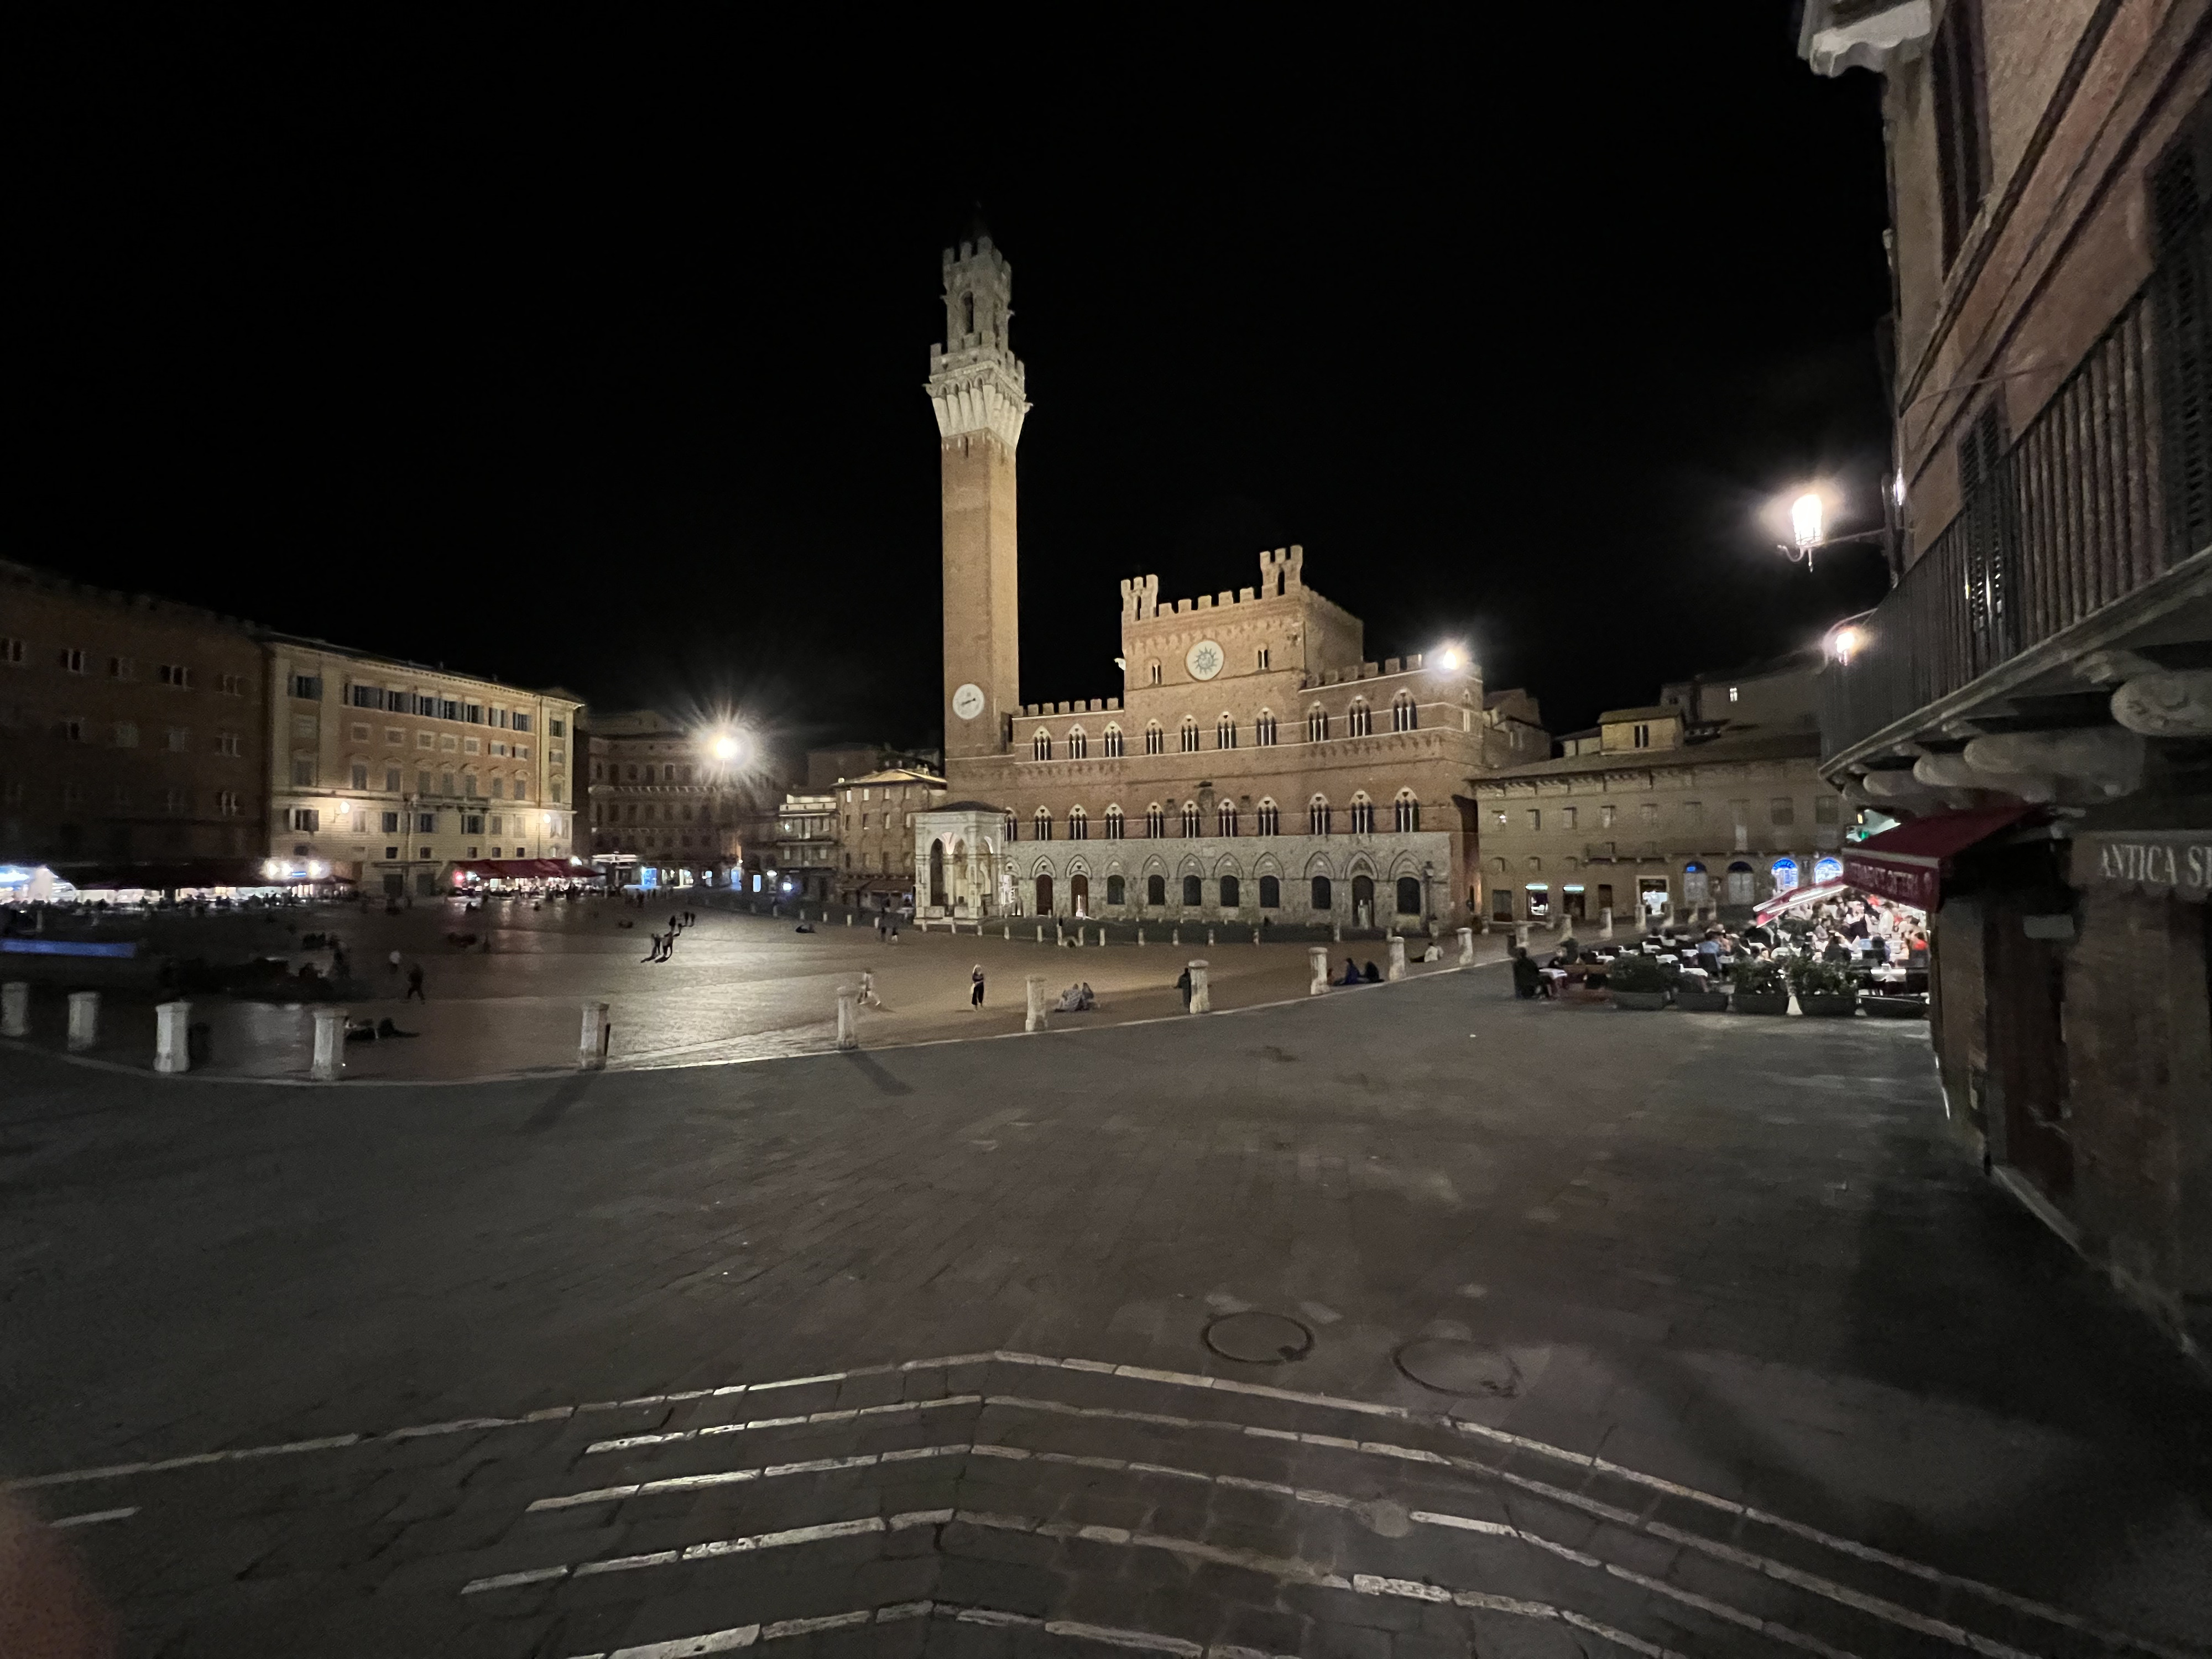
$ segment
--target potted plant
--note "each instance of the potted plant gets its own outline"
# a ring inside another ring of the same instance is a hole
[[[1790,997],[1789,983],[1782,963],[1771,958],[1760,958],[1741,964],[1736,969],[1733,984],[1732,1009],[1738,1013],[1780,1016],[1788,1013]]]
[[[1674,993],[1674,1003],[1679,1011],[1696,1012],[1725,1012],[1729,1006],[1729,993],[1726,984],[1717,980],[1707,982],[1700,989],[1698,981],[1684,980],[1677,977]]]
[[[1607,981],[1615,1007],[1635,1010],[1662,1010],[1668,1002],[1668,978],[1658,958],[1639,952],[1625,952],[1613,961],[1607,970]]]
[[[1850,1017],[1856,1012],[1857,991],[1856,981],[1847,966],[1803,957],[1790,965],[1790,977],[1803,1014],[1812,1017]]]

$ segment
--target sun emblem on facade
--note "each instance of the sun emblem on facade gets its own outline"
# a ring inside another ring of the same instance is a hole
[[[1206,639],[1194,645],[1186,655],[1187,669],[1194,678],[1201,681],[1209,680],[1220,673],[1225,660],[1224,652],[1218,642]]]

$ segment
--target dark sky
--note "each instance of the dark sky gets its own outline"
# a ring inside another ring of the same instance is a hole
[[[938,258],[979,204],[1015,268],[1016,339],[1035,404],[1021,447],[1024,698],[1114,693],[1119,577],[1153,570],[1173,597],[1251,583],[1258,549],[1301,541],[1311,583],[1364,618],[1371,658],[1469,639],[1492,687],[1529,684],[1559,731],[1681,676],[1790,647],[1882,591],[1879,554],[1838,551],[1816,577],[1780,558],[1755,515],[1777,491],[1823,476],[1871,523],[1887,441],[1871,328],[1887,305],[1875,81],[1817,79],[1794,58],[1787,0],[1740,0],[1685,26],[1640,7],[1540,9],[1549,27],[1285,46],[1280,62],[1191,50],[1149,67],[1115,41],[918,35],[867,70],[851,58],[866,14],[830,14],[820,39],[635,33],[166,32],[112,20],[25,46],[19,264],[15,556],[88,580],[204,602],[285,629],[623,702],[738,700],[797,737],[934,741],[939,678],[936,435],[921,383],[939,329]]]

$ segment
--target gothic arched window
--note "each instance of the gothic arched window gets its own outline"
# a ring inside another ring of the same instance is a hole
[[[1018,841],[1018,818],[1010,811],[1005,815],[1005,839],[1009,844]]]
[[[1325,797],[1316,794],[1310,800],[1309,809],[1309,834],[1324,836],[1331,833],[1331,809]]]
[[[1074,759],[1083,759],[1087,757],[1087,734],[1080,728],[1075,728],[1068,734],[1068,757]]]
[[[1276,876],[1270,874],[1259,877],[1259,906],[1263,909],[1275,909],[1280,907],[1280,891],[1279,880]]]
[[[1353,702],[1349,710],[1347,721],[1349,735],[1356,738],[1372,734],[1372,709],[1364,700]]]
[[[1188,908],[1198,908],[1203,904],[1202,882],[1199,876],[1194,874],[1183,876],[1182,883],[1182,904]]]
[[[1187,838],[1198,838],[1201,833],[1201,823],[1200,809],[1196,801],[1187,801],[1182,811],[1182,834]]]
[[[1255,834],[1264,836],[1271,836],[1279,833],[1279,808],[1272,798],[1263,798],[1256,810]]]
[[[1417,704],[1410,693],[1401,691],[1394,698],[1391,709],[1393,732],[1406,732],[1418,729],[1419,719]]]
[[[1050,814],[1046,808],[1041,806],[1036,810],[1033,821],[1034,825],[1033,838],[1039,842],[1048,842],[1052,839],[1052,821]]]
[[[1107,757],[1116,758],[1122,757],[1124,751],[1122,730],[1118,725],[1109,725],[1103,735],[1103,753]]]
[[[1325,741],[1328,736],[1328,716],[1322,708],[1316,707],[1310,710],[1307,719],[1307,741],[1311,742]]]
[[[1165,835],[1165,815],[1160,804],[1156,802],[1150,805],[1146,811],[1146,834],[1149,838],[1163,838]]]
[[[1049,761],[1053,757],[1053,740],[1048,730],[1039,729],[1034,735],[1032,739],[1033,758],[1038,761]]]
[[[1162,874],[1153,873],[1146,878],[1146,903],[1155,906],[1164,906],[1165,902],[1165,878]]]
[[[1238,832],[1238,810],[1232,801],[1224,800],[1218,805],[1216,835],[1226,837],[1234,837]]]
[[[972,292],[963,295],[964,331],[968,335],[975,333],[975,299]]]
[[[1104,819],[1104,836],[1110,841],[1119,841],[1124,837],[1124,813],[1119,804],[1111,804],[1106,810]],[[1121,902],[1117,897],[1113,902]]]
[[[1180,745],[1182,752],[1192,753],[1199,750],[1199,731],[1194,720],[1186,716],[1180,729]]]
[[[1145,753],[1148,755],[1159,755],[1164,753],[1164,737],[1163,727],[1155,720],[1149,725],[1145,734]]]
[[[1254,733],[1255,743],[1261,746],[1273,746],[1277,742],[1277,718],[1269,711],[1262,710],[1255,721]]]
[[[1088,821],[1086,810],[1079,805],[1071,807],[1068,815],[1068,838],[1073,841],[1086,840]]]
[[[1419,828],[1419,804],[1410,789],[1401,789],[1395,802],[1395,829],[1401,833],[1418,831]]]
[[[1372,834],[1374,827],[1374,805],[1370,798],[1363,791],[1356,794],[1351,806],[1351,831],[1356,835]]]
[[[1219,717],[1217,725],[1217,748],[1223,750],[1234,749],[1237,745],[1237,726],[1231,716],[1225,713]]]

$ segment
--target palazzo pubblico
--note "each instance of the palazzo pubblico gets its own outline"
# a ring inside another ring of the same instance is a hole
[[[1121,694],[1056,704],[1022,704],[1018,690],[1016,453],[1028,406],[1023,367],[1008,343],[1012,267],[987,235],[943,255],[946,344],[932,348],[929,388],[940,431],[944,556],[944,705],[948,805],[915,817],[917,901],[924,915],[1325,924],[1419,930],[1474,921],[1481,913],[1474,783],[1480,774],[1547,756],[1533,702],[1517,691],[1486,696],[1479,667],[1462,651],[1365,662],[1361,622],[1304,584],[1301,547],[1261,552],[1253,586],[1164,603],[1152,574],[1121,582]]]

